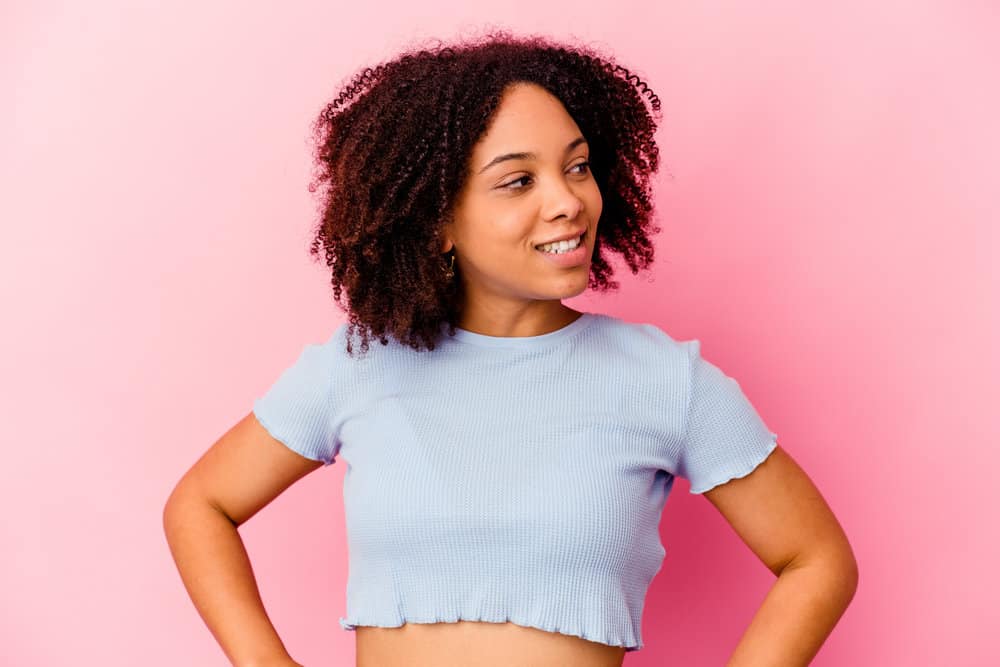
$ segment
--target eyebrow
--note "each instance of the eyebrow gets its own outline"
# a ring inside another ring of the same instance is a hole
[[[518,160],[537,159],[537,154],[530,152],[514,152],[500,155],[494,158],[480,170],[477,175],[482,173],[491,167],[501,162],[514,159]],[[568,144],[565,149],[567,153],[579,145],[584,143],[588,143],[583,136],[579,136]]]

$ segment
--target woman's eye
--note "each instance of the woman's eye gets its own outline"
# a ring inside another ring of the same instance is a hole
[[[517,190],[518,189],[523,189],[527,184],[521,187],[510,187],[525,180],[531,181],[531,176],[524,176],[508,182],[498,187],[505,189]],[[585,167],[582,171],[576,172],[579,174],[587,173],[590,164],[589,161],[584,161],[570,168],[573,169],[580,167]]]
[[[530,179],[530,176],[523,176],[500,186],[501,188],[510,189],[524,189],[522,188],[515,188],[509,187],[522,181],[526,179]]]

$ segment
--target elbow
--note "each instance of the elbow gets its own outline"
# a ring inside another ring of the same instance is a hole
[[[845,588],[849,591],[848,600],[853,599],[858,587],[859,581],[859,568],[856,560],[852,555],[848,564],[845,565],[844,576],[843,574]]]
[[[830,562],[827,566],[827,572],[833,588],[843,600],[845,607],[853,599],[858,588],[859,576],[859,569],[856,559],[851,555],[847,557],[842,557]]]
[[[223,517],[235,528],[239,525],[195,485],[182,479],[175,487],[165,502],[162,511],[161,519],[164,532],[169,540],[176,531],[183,530],[193,522],[200,521],[203,516],[217,514]]]
[[[859,582],[859,569],[856,559],[851,555],[847,557],[840,557],[831,561],[826,565],[829,584],[836,598],[839,598],[844,608],[848,606],[855,596]]]
[[[834,599],[839,599],[841,605],[844,609],[853,601],[858,587],[859,577],[859,572],[856,560],[852,557],[837,562],[829,566],[829,580],[830,588],[833,592]]]
[[[165,502],[162,509],[161,518],[162,526],[165,534],[169,540],[173,527],[183,520],[178,516],[182,513],[183,499],[179,493],[179,487],[175,487]]]
[[[163,505],[161,519],[164,532],[169,539],[175,529],[189,522],[190,513],[205,504],[203,500],[193,492],[187,484],[182,479],[174,488]]]
[[[809,568],[827,582],[829,589],[835,591],[838,597],[842,598],[846,605],[853,599],[859,584],[859,565],[849,545],[845,543],[841,546],[814,551],[791,560],[787,565],[787,569]]]
[[[846,592],[848,592],[851,599],[858,588],[859,574],[859,568],[857,560],[849,543],[845,540],[841,545],[831,551],[828,557],[829,566]]]

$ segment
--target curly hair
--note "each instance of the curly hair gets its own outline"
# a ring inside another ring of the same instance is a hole
[[[619,253],[634,275],[652,264],[654,249],[649,237],[661,230],[653,225],[649,178],[658,168],[659,158],[654,136],[660,109],[659,99],[636,74],[587,48],[561,45],[536,36],[517,38],[502,30],[463,43],[407,50],[393,60],[359,71],[324,108],[312,124],[316,164],[309,192],[320,190],[319,219],[309,253],[316,257],[323,248],[336,303],[349,314],[347,353],[352,354],[351,338],[361,332],[361,352],[368,352],[370,338],[386,346],[388,335],[416,350],[433,350],[445,322],[453,336],[464,305],[461,279],[450,279],[440,251],[442,226],[453,214],[453,204],[466,179],[471,151],[489,124],[507,87],[521,82],[539,84],[558,98],[589,142],[591,170],[602,196],[603,209],[595,240],[587,286],[602,291],[619,288],[605,253]],[[641,92],[647,94],[654,119]],[[345,290],[349,305],[341,303]]]

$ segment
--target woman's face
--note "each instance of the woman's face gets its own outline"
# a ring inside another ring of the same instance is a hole
[[[593,243],[602,209],[602,197],[587,164],[590,150],[579,128],[558,99],[543,88],[533,84],[516,84],[507,90],[488,129],[473,148],[466,182],[456,200],[453,221],[446,226],[442,253],[454,247],[456,272],[463,280],[468,305],[493,311],[518,311],[536,301],[555,301],[581,294],[587,287]],[[578,251],[559,255],[544,254],[537,246],[551,240],[577,236],[584,232]]]

